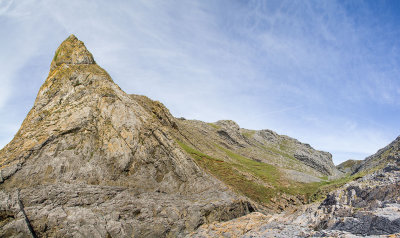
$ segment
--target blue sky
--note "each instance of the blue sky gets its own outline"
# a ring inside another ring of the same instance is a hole
[[[51,60],[58,45],[70,34],[75,34],[93,54],[97,63],[108,71],[114,80],[126,93],[143,94],[162,102],[169,108],[174,116],[211,122],[221,119],[233,119],[242,127],[252,129],[271,129],[310,144],[315,148],[332,152],[335,164],[351,158],[362,159],[388,144],[400,134],[400,73],[400,1],[390,1],[180,1],[52,1],[28,0],[24,1],[0,0],[0,142],[0,147],[6,145],[17,131],[33,103],[39,88],[47,76]]]

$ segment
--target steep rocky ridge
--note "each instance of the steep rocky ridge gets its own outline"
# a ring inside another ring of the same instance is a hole
[[[60,46],[55,54],[48,77],[40,89],[33,107],[13,140],[0,151],[0,236],[27,237],[32,232],[41,237],[121,237],[144,236],[148,237],[181,236],[195,229],[203,223],[218,220],[228,220],[248,213],[254,209],[247,200],[235,194],[219,181],[203,172],[189,156],[181,150],[169,132],[175,126],[166,122],[164,115],[156,117],[133,98],[121,90],[104,70],[95,63],[92,56],[81,41],[71,34]]]

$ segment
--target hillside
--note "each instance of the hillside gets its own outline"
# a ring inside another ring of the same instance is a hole
[[[127,94],[116,85],[105,70],[97,65],[92,55],[81,41],[72,35],[59,46],[51,63],[49,75],[40,89],[34,104],[12,141],[0,151],[0,237],[27,236],[58,237],[181,237],[205,232],[213,224],[224,224],[243,220],[246,215],[273,219],[284,216],[275,213],[300,215],[295,212],[309,206],[309,202],[320,201],[334,189],[346,189],[349,185],[341,186],[366,174],[367,169],[382,164],[382,168],[390,161],[398,161],[398,143],[394,142],[386,148],[359,165],[357,174],[345,177],[349,163],[335,168],[330,153],[317,150],[307,144],[285,135],[280,135],[270,130],[251,130],[242,128],[232,120],[221,120],[213,123],[175,118],[163,104],[140,95]],[[313,226],[319,227],[324,218],[318,216],[328,212],[313,208],[317,213]],[[293,222],[294,215],[285,221]],[[267,222],[264,218],[259,225]]]
[[[289,237],[350,237],[354,238],[363,237],[400,237],[400,155],[395,152],[398,148],[398,137],[394,142],[360,163],[358,173],[354,171],[354,175],[337,180],[332,184],[338,186],[334,190],[328,193],[325,199],[308,205],[300,206],[294,211],[287,210],[278,214],[263,214],[256,212],[247,215],[230,221],[205,224],[190,235],[190,237],[218,237],[222,236],[231,237],[278,237],[282,238]],[[352,161],[340,166],[348,168],[356,166],[359,162]]]
[[[196,120],[187,120],[183,118],[174,118],[163,104],[140,95],[131,95],[131,97],[141,104],[149,113],[153,113],[155,118],[159,119],[163,125],[176,129],[170,131],[177,142],[184,151],[193,158],[200,167],[226,184],[234,191],[251,199],[269,210],[277,211],[307,203],[312,195],[317,192],[318,188],[330,179],[337,178],[343,174],[333,165],[331,153],[315,150],[310,146],[287,136],[283,136],[269,130],[263,130],[259,131],[240,128],[234,121],[224,120],[213,123],[208,123]]]

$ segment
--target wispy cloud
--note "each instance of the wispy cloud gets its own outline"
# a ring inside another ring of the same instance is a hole
[[[255,129],[268,128],[300,139],[318,148],[332,151],[337,162],[356,155],[371,153],[389,142],[400,132],[396,123],[400,117],[398,109],[400,83],[397,79],[400,61],[398,40],[399,34],[395,23],[380,19],[368,2],[346,3],[335,1],[245,1],[168,1],[36,1],[30,0],[24,1],[0,1],[0,28],[2,51],[0,58],[0,83],[0,111],[2,115],[10,110],[10,101],[17,111],[12,116],[0,118],[0,123],[7,125],[14,121],[22,121],[35,97],[38,88],[46,76],[49,63],[58,44],[69,34],[73,33],[83,40],[95,57],[96,61],[108,71],[116,82],[128,93],[145,94],[166,104],[174,115],[210,121],[221,119],[235,119],[241,126]],[[3,138],[11,138],[13,134],[0,127]],[[30,81],[29,88],[21,87]]]

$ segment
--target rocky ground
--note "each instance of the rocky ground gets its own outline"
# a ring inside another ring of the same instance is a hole
[[[266,215],[259,213],[253,213],[227,222],[208,224],[202,226],[195,232],[189,236],[194,237],[313,237],[400,237],[400,168],[398,164],[390,164],[380,170],[348,183],[339,189],[332,192],[322,202],[300,207],[297,211],[291,212],[284,212],[280,214]]]

